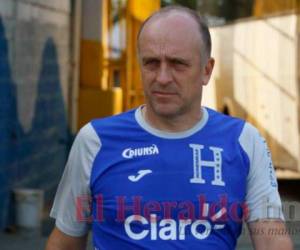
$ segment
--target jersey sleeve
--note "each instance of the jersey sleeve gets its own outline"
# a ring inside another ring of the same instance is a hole
[[[89,231],[89,216],[91,215],[90,200],[91,195],[90,188],[90,178],[92,166],[95,158],[100,149],[101,144],[99,138],[91,124],[89,123],[81,129],[75,139],[71,149],[65,169],[57,190],[53,206],[51,211],[50,216],[56,219],[56,226],[63,232],[71,236],[83,236]]]
[[[255,221],[261,219],[284,219],[282,211],[282,207],[280,197],[278,191],[278,187],[274,167],[272,162],[271,155],[265,140],[259,133],[257,129],[248,123],[245,123],[244,127],[240,136],[239,141],[243,149],[246,153],[249,159],[250,165],[247,180],[247,185],[246,202],[249,212],[247,222]]]

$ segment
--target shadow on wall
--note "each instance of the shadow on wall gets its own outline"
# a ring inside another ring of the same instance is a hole
[[[10,195],[10,188],[13,184],[14,177],[17,166],[17,140],[20,129],[17,117],[16,98],[16,89],[11,76],[8,53],[8,45],[3,24],[0,17],[0,143],[0,201],[0,228],[7,223],[9,209]]]
[[[61,87],[60,80],[60,75],[57,52],[55,43],[52,38],[48,38],[45,44],[42,55],[42,63],[38,83],[35,113],[31,129],[29,133],[24,133],[18,120],[17,113],[17,108],[16,85],[12,79],[11,74],[8,57],[8,42],[5,36],[4,26],[0,16],[0,127],[0,201],[0,229],[8,225],[11,221],[12,216],[7,213],[13,210],[8,207],[12,206],[11,199],[11,193],[12,189],[17,187],[38,188],[45,190],[45,194],[46,201],[49,201],[53,196],[64,167],[70,143],[70,137]]]

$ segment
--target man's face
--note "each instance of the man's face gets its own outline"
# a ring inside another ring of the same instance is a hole
[[[139,58],[141,66],[141,73],[147,106],[147,110],[158,116],[173,117],[200,111],[202,91],[202,86],[208,82],[213,66],[213,59],[201,61],[201,58],[205,58],[201,39],[196,22],[188,16],[179,13],[171,16],[157,18],[148,22],[145,26],[140,36],[139,43]]]

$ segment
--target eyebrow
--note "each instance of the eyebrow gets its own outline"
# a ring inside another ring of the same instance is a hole
[[[141,58],[143,62],[147,61],[156,60],[161,60],[157,57],[148,57],[146,56]]]
[[[166,57],[167,59],[167,61],[174,62],[180,62],[185,64],[189,64],[190,62],[190,60],[189,59],[185,59],[180,57],[171,57],[170,56]],[[156,60],[160,61],[161,59],[159,57],[151,56],[147,57],[149,56],[144,56],[146,57],[142,57],[142,62],[148,62],[146,61]]]
[[[190,62],[190,60],[182,58],[174,57],[167,57],[167,61],[168,60],[172,62],[176,62],[175,63],[177,62],[185,64],[189,64]]]

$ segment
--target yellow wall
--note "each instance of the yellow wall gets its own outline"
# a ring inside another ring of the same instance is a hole
[[[102,54],[102,47],[101,42],[97,41],[86,40],[82,39],[81,42],[81,46],[80,79],[80,85],[89,86],[100,87],[101,82],[102,72],[101,68],[102,68],[101,62]]]
[[[81,128],[85,124],[91,120],[97,118],[104,117],[119,113],[122,111],[122,88],[115,88],[108,90],[101,90],[100,88],[86,87],[82,87],[79,96],[79,116],[78,127]]]
[[[105,28],[107,23],[106,7],[108,0],[104,1],[98,0],[85,0],[83,2],[81,47],[80,56],[80,84],[78,102],[78,128],[80,128],[92,119],[108,116],[122,112],[122,88],[108,88],[108,83],[102,81],[107,79],[104,68],[106,67],[104,58],[108,55],[105,54],[105,47],[107,39],[107,33]]]
[[[299,5],[299,0],[255,0],[254,8],[253,11],[255,16],[261,16],[269,14],[275,14],[283,12],[295,10],[299,9],[300,3]]]
[[[143,94],[137,58],[136,39],[141,23],[152,13],[156,10],[160,8],[160,0],[127,0],[126,5],[126,36],[126,50],[120,58],[110,58],[110,49],[109,39],[111,30],[111,11],[110,0],[103,1],[97,0],[87,0],[82,2],[84,11],[82,30],[80,74],[80,83],[78,111],[78,127],[80,127],[92,119],[98,117],[102,117],[112,115],[141,104],[143,101]],[[113,88],[114,84],[114,78],[113,76],[114,70],[120,70],[121,88]],[[96,1],[96,5],[92,4]]]
[[[152,1],[146,0],[128,0],[129,4],[129,10],[133,17],[138,20],[143,22],[145,19],[149,17],[152,13],[160,8],[160,0],[150,0]]]

